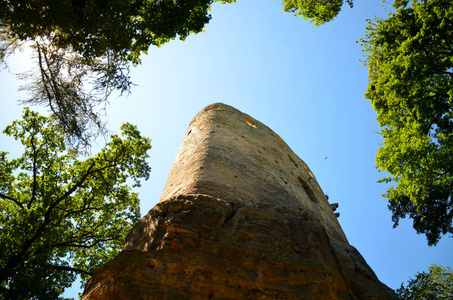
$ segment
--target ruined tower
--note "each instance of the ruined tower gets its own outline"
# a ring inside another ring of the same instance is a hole
[[[218,102],[205,108],[194,117],[188,128],[173,165],[159,203],[133,227],[127,237],[122,252],[113,260],[98,269],[88,283],[82,299],[394,299],[393,291],[380,282],[358,251],[349,244],[334,212],[337,204],[330,204],[310,169],[277,134],[260,122],[230,106]]]

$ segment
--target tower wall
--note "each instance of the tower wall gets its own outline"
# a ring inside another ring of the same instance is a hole
[[[161,197],[160,203],[179,195],[196,194],[202,194],[216,197],[222,200],[250,207],[270,209],[295,209],[300,211],[320,220],[329,235],[342,240],[347,241],[343,231],[326,197],[313,174],[305,162],[297,156],[285,142],[277,134],[264,124],[248,115],[230,106],[220,103],[215,103],[201,110],[190,123],[175,159]]]
[[[283,299],[396,299],[393,291],[381,283],[359,252],[348,243],[332,208],[310,169],[277,134],[257,120],[225,104],[217,103],[205,108],[197,114],[190,124],[176,157],[159,203],[130,230],[120,254],[97,270],[87,284],[82,300],[120,299],[238,299],[242,300]]]

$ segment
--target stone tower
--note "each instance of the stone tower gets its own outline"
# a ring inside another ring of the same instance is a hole
[[[114,259],[97,270],[86,286],[83,299],[395,299],[393,291],[380,282],[358,251],[349,244],[334,212],[338,204],[330,204],[310,169],[277,134],[260,122],[230,106],[218,102],[205,108],[194,117],[188,128],[171,170],[159,203],[133,227],[127,237],[122,252]]]

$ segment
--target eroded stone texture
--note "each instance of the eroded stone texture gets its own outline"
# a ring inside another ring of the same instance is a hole
[[[357,250],[349,244],[333,211],[336,205],[330,205],[310,169],[285,143],[280,137],[262,123],[227,105],[219,103],[209,106],[196,115],[188,129],[173,165],[160,202],[131,229],[120,255],[97,270],[87,285],[82,299],[394,299],[393,291],[380,282]]]

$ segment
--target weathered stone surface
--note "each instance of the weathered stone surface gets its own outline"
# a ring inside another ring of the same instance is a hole
[[[258,121],[227,105],[216,103],[202,110],[191,122],[173,165],[160,202],[135,225],[127,237],[122,253],[113,260],[98,269],[87,285],[82,299],[394,299],[393,291],[380,282],[357,250],[349,244],[333,211],[338,205],[331,206],[307,165],[270,129]]]

